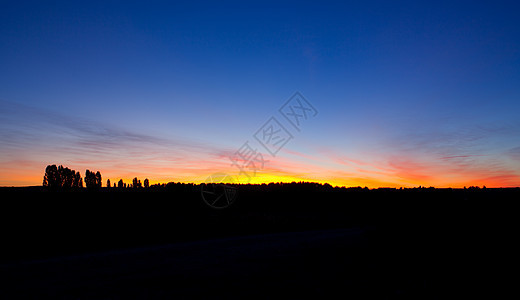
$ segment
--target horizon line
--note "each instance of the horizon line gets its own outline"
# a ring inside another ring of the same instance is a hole
[[[285,181],[262,183],[244,183],[214,182],[202,182],[198,183],[194,182],[190,182],[170,181],[171,182],[157,183],[151,184],[150,187],[157,186],[166,185],[171,183],[176,184],[190,184],[195,185],[210,184],[214,183],[218,184],[235,185],[239,185],[246,186],[244,185],[257,186],[275,184],[315,184],[319,185],[324,186],[328,184],[333,188],[357,188],[373,190],[382,189],[397,189],[395,190],[404,189],[432,189],[467,189],[471,188],[486,189],[511,189],[520,188],[520,186],[510,186],[488,187],[485,185],[480,186],[478,185],[474,185],[459,187],[440,187],[420,185],[412,187],[400,186],[395,187],[385,186],[373,187],[363,186],[359,186],[333,185],[327,182],[323,183],[318,182],[314,181]],[[45,187],[42,185],[26,185],[22,186],[0,186],[0,188],[34,188]],[[114,188],[117,189],[120,187],[106,186],[102,186],[101,189],[110,189]],[[133,188],[130,182],[126,188]],[[82,187],[80,188],[72,188],[75,189],[87,189],[87,187]],[[141,189],[145,189],[144,187],[140,187]]]

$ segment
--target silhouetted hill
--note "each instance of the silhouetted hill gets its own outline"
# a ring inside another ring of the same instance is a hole
[[[362,233],[355,243],[360,250],[355,251],[361,260],[371,264],[369,277],[376,276],[378,285],[410,284],[405,289],[418,289],[420,295],[436,284],[435,294],[454,286],[460,291],[492,280],[489,274],[495,274],[494,278],[501,278],[496,268],[497,264],[507,263],[516,234],[511,228],[516,228],[517,218],[514,205],[520,198],[520,189],[387,189],[371,190],[359,188],[335,188],[313,185],[247,185],[239,187],[239,199],[226,210],[213,210],[203,203],[199,187],[195,185],[171,184],[139,189],[102,188],[96,191],[79,190],[73,191],[50,191],[40,187],[18,188],[0,188],[1,236],[3,248],[0,263],[12,266],[23,261],[149,246],[169,245],[181,242],[238,237],[287,232],[304,232],[340,229],[360,229]],[[338,262],[344,259],[340,250],[331,244],[322,250],[330,253]],[[352,274],[332,273],[337,280],[355,280]],[[355,272],[362,272],[363,266],[358,266]],[[332,272],[331,266],[320,266]]]

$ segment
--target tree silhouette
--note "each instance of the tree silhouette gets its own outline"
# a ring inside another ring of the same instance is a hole
[[[146,178],[144,181],[144,188],[149,188],[149,180]]]
[[[85,175],[85,183],[87,188],[90,189],[96,189],[101,187],[101,175],[99,171],[98,171],[95,173],[87,169]]]
[[[58,171],[60,183],[60,187],[64,188],[65,189],[69,189],[72,187],[73,181],[73,177],[75,173],[75,172],[68,168],[64,167],[61,164],[58,168]]]
[[[135,177],[132,182],[133,189],[134,188],[141,188],[142,186],[140,180],[139,181],[137,177]]]
[[[76,172],[74,175],[73,183],[73,187],[78,188],[82,188],[83,186],[83,181],[81,176],[79,172]]]
[[[59,188],[61,183],[61,178],[60,180],[58,170],[56,166],[57,165],[48,165],[46,168],[44,177],[43,182],[43,186],[53,188]]]
[[[91,171],[87,169],[85,173],[85,177],[84,179],[86,187],[91,189],[92,188],[95,186],[95,180],[93,175],[94,175]]]
[[[77,172],[61,165],[57,167],[54,165],[47,165],[43,181],[43,186],[55,189],[64,189],[79,188],[83,187],[83,183],[79,172]]]
[[[121,178],[118,182],[118,188],[124,188],[124,184],[122,179]]]
[[[106,186],[108,188],[112,187],[111,186],[111,184],[110,179],[107,179]]]
[[[102,179],[101,174],[98,170],[95,175],[96,183],[96,187],[100,188],[102,185]]]

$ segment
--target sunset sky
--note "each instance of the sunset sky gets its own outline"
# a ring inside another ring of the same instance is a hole
[[[236,177],[237,182],[305,181],[328,182],[334,185],[380,187],[413,187],[418,186],[457,187],[470,186],[505,187],[520,186],[520,6],[519,1],[313,1],[204,2],[130,1],[33,1],[5,1],[0,4],[0,186],[41,185],[46,165],[61,164],[84,174],[86,169],[100,171],[104,180],[131,182],[132,177],[149,178],[151,182],[202,182],[213,173],[224,173]],[[265,137],[272,117],[291,137],[272,154],[258,140]],[[239,153],[262,155],[264,165],[256,161],[256,174],[248,179],[231,160]],[[282,115],[283,107],[300,113],[298,127]],[[242,153],[245,144],[257,152]],[[297,97],[305,110],[294,106]]]

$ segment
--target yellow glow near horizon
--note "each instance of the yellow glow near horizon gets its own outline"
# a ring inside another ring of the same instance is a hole
[[[215,164],[201,163],[190,166],[168,168],[162,167],[132,165],[132,168],[124,169],[114,169],[109,166],[98,168],[102,175],[102,185],[106,187],[106,182],[109,178],[112,186],[122,179],[128,186],[136,176],[144,184],[145,177],[149,179],[150,185],[159,184],[165,184],[169,182],[193,183],[197,184],[207,182],[209,176],[216,173],[211,170],[222,170],[222,174],[228,174],[233,178],[224,182],[263,184],[283,182],[313,182],[335,186],[355,187],[357,186],[373,188],[386,187],[410,187],[425,186],[461,188],[465,186],[513,187],[518,180],[518,176],[513,173],[500,176],[489,177],[486,170],[463,170],[447,177],[443,168],[439,167],[430,168],[424,163],[422,169],[417,169],[412,165],[400,164],[397,171],[386,166],[371,172],[368,166],[362,165],[363,170],[348,170],[344,171],[339,168],[327,168],[296,162],[280,157],[277,164],[258,171],[256,175],[248,179],[246,175],[239,176],[237,169],[225,163]],[[0,173],[0,186],[38,186],[42,184],[45,166],[40,163],[27,164],[22,168],[4,166],[5,173]],[[72,169],[79,170],[83,178],[86,165],[96,165],[86,161],[83,165],[63,164]],[[88,168],[95,171],[99,170],[96,168]]]

